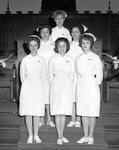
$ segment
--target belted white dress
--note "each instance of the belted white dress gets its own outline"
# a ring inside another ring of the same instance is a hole
[[[38,56],[33,56],[30,54],[26,56],[22,59],[22,61],[20,67],[20,76],[22,84],[21,87],[20,97],[19,114],[22,116],[26,115],[37,116],[44,116],[45,104],[44,105],[45,100],[44,89],[44,83],[46,75],[44,74],[46,74],[45,70],[46,70],[45,60],[41,57],[37,55]]]
[[[63,57],[58,54],[56,54],[50,59],[49,64],[49,72],[50,90],[50,106],[51,115],[70,115],[72,114],[72,110],[73,94],[73,87],[74,69],[74,59],[66,53],[64,57]]]
[[[94,53],[90,51],[88,54],[86,54],[82,53],[81,55],[76,58],[76,67],[78,79],[77,86],[77,115],[82,116],[98,117],[100,114],[100,93],[99,86],[101,83],[103,76],[103,70],[102,63],[99,57],[99,56]]]

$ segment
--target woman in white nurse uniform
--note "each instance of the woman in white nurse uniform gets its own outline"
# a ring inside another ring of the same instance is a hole
[[[75,60],[77,56],[81,54],[83,53],[81,52],[83,52],[81,47],[79,45],[79,40],[82,34],[87,31],[88,28],[82,24],[80,25],[74,25],[71,30],[71,35],[73,40],[72,41],[70,46],[70,50],[69,50],[68,54],[74,58]],[[77,77],[75,73],[74,84],[74,95],[75,97],[73,101],[72,108],[72,117],[71,115],[72,120],[66,125],[69,127],[74,127],[72,126],[79,127],[81,126],[80,120],[80,116],[76,116],[76,91],[77,81]]]
[[[66,12],[62,10],[57,10],[53,12],[53,16],[51,17],[53,17],[56,24],[56,25],[53,29],[52,27],[51,39],[53,43],[54,43],[57,38],[62,37],[66,38],[70,41],[68,42],[71,42],[71,36],[69,30],[66,28],[65,28],[63,24],[64,24],[65,19],[67,16]]]
[[[40,116],[44,116],[44,111],[45,105],[44,100],[45,102],[44,85],[44,84],[46,76],[46,67],[45,60],[40,56],[39,56],[37,52],[39,47],[40,47],[40,41],[39,37],[35,35],[32,35],[28,37],[26,41],[26,44],[30,51],[30,54],[29,54],[23,58],[20,67],[20,76],[22,84],[21,88],[20,97],[20,105],[19,112],[20,116],[25,116],[26,124],[29,136],[27,142],[28,143],[33,143],[33,140],[37,142],[35,143],[41,143],[41,140],[38,135],[39,123],[39,118]],[[34,124],[33,126],[31,125]]]
[[[67,53],[70,47],[69,41],[65,38],[58,38],[55,42],[55,49],[56,54],[52,57],[51,58],[49,62],[49,72],[50,90],[50,101],[51,111],[51,115],[55,115],[55,116],[56,127],[58,135],[57,144],[63,145],[63,142],[67,143],[70,141],[64,137],[63,133],[65,124],[66,116],[67,115],[71,115],[72,113],[73,92],[73,88],[74,70],[74,59],[70,56]]]
[[[50,114],[50,110],[49,95],[49,88],[48,73],[48,66],[49,58],[55,54],[53,53],[55,53],[53,49],[54,49],[54,45],[52,43],[50,39],[51,29],[49,25],[47,24],[43,24],[37,28],[37,31],[39,35],[41,38],[41,44],[39,49],[38,50],[38,54],[44,58],[46,62],[46,73],[47,79],[45,83],[45,105],[47,116],[47,125],[52,126],[50,127],[54,127],[55,125],[53,121],[52,123],[52,119]],[[44,118],[41,117],[40,120],[40,122],[39,126],[44,125]]]
[[[99,56],[92,52],[91,49],[96,39],[94,35],[90,33],[85,33],[81,36],[80,41],[80,43],[83,50],[83,53],[79,56],[76,59],[76,68],[78,80],[77,85],[77,115],[81,116],[82,117],[82,121],[84,133],[84,137],[77,141],[77,143],[81,143],[88,142],[88,144],[93,144],[94,142],[94,134],[93,136],[96,121],[96,117],[99,117],[100,111],[100,90],[99,86],[101,83],[103,76],[103,70],[102,63]]]

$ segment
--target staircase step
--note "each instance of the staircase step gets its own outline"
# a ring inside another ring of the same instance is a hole
[[[85,144],[78,144],[72,143],[64,144],[61,146],[57,145],[55,141],[55,143],[49,143],[51,144],[47,143],[49,144],[44,143],[43,145],[43,143],[39,144],[33,143],[35,144],[18,144],[18,150],[107,150],[107,144],[103,143],[103,145],[101,139],[99,142],[98,140],[94,143],[96,144],[91,145]]]
[[[19,150],[57,150],[55,149],[62,150],[80,150],[78,149],[85,150],[107,150],[107,144],[104,139],[104,128],[102,127],[103,126],[98,124],[97,123],[95,133],[94,131],[95,143],[93,145],[83,144],[77,144],[76,142],[83,136],[83,132],[82,127],[78,128],[74,127],[67,127],[65,126],[64,132],[64,136],[69,139],[70,143],[66,144],[63,144],[63,146],[59,146],[56,144],[57,136],[56,128],[45,125],[39,128],[39,137],[41,138],[42,142],[41,144],[37,144],[35,143],[31,144],[27,144],[26,142],[28,137],[28,134],[25,126],[24,123],[21,127],[21,139],[19,140],[18,147]]]
[[[20,129],[21,121],[19,117],[18,118],[17,108],[17,104],[12,102],[10,103],[5,103],[1,105],[0,106],[0,150],[18,150],[18,148],[17,144],[20,138]]]
[[[54,142],[57,138],[57,135],[56,128],[46,127],[40,127],[39,132],[39,136],[45,141],[47,141],[47,137],[49,140],[49,142],[52,142],[52,139]],[[66,136],[68,138],[70,139],[68,140],[72,139],[70,140],[74,139],[74,141],[78,140],[79,138],[83,136],[83,132],[82,128],[71,128],[73,129],[65,127],[64,132],[64,136]],[[97,138],[104,138],[104,130],[100,129],[96,129],[94,133],[94,137]],[[27,138],[28,137],[27,130],[22,128],[21,131],[21,142],[24,142]]]
[[[114,102],[115,100],[115,98],[114,98],[112,99],[111,99],[105,103],[104,102],[101,106],[101,114],[102,124],[104,127],[104,138],[106,142],[108,145],[108,150],[119,150],[119,105]],[[116,100],[117,102],[117,99]]]
[[[103,125],[105,127],[103,128],[110,131],[111,130],[117,132],[115,131],[119,131],[119,124],[113,125],[110,124],[109,126],[109,124],[105,125],[107,124]]]
[[[28,136],[27,132],[23,130],[21,132],[21,138],[19,142],[18,143],[18,150],[61,150],[59,149],[64,150],[80,150],[78,149],[85,150],[107,150],[107,144],[104,140],[104,138],[95,137],[95,141],[93,145],[83,144],[78,144],[76,143],[78,139],[79,140],[82,136],[82,132],[80,129],[77,133],[77,129],[75,128],[71,129],[73,130],[72,132],[68,132],[68,134],[65,130],[64,132],[64,136],[68,138],[70,142],[71,143],[65,144],[62,145],[64,146],[60,146],[56,144],[57,137],[56,130],[54,133],[54,129],[49,127],[51,131],[48,135],[47,132],[48,131],[44,131],[43,132],[43,127],[41,127],[41,131],[39,131],[39,137],[41,138],[42,142],[41,144],[31,143],[33,144],[28,144],[26,143]],[[45,130],[47,130],[48,129],[44,129]]]
[[[18,149],[17,146],[18,148],[17,144],[20,138],[20,126],[12,125],[13,126],[9,125],[4,125],[6,126],[0,126],[0,150],[18,150]]]
[[[4,139],[0,139],[0,144],[1,146],[4,145],[2,146],[7,145],[17,145],[17,144],[19,140],[17,139],[6,139],[8,140]]]
[[[107,150],[107,144],[104,139],[104,128],[100,122],[100,120],[98,119],[96,124],[95,133],[94,131],[95,142],[94,144],[89,146],[88,144],[80,144],[80,145],[76,143],[83,135],[83,131],[82,127],[78,128],[74,127],[69,127],[65,126],[64,132],[64,136],[69,139],[70,143],[68,144],[64,144],[63,146],[59,146],[56,144],[57,136],[56,128],[55,127],[51,127],[46,125],[46,121],[45,120],[45,125],[39,128],[39,137],[41,138],[42,142],[42,144],[38,144],[34,143],[33,144],[29,144],[25,143],[27,142],[28,135],[26,127],[23,118],[23,121],[21,127],[21,139],[19,140],[18,147],[19,150],[54,150],[58,149],[65,150],[80,150],[78,149],[84,150],[88,150],[86,149],[93,150]],[[71,119],[71,117],[67,117],[66,125]]]
[[[17,144],[5,144],[7,143],[3,144],[0,143],[0,150],[18,150],[18,148]]]
[[[65,125],[64,133],[65,135],[78,136],[81,134],[83,137],[83,131],[82,127],[78,128],[74,127],[66,127]],[[52,127],[45,125],[39,128],[39,130],[40,133],[39,134],[43,136],[45,135],[46,136],[52,135],[53,136],[57,134],[56,132],[56,128],[54,127]],[[94,136],[97,137],[104,138],[104,127],[101,125],[96,125],[95,131],[94,132]],[[22,126],[21,128],[21,132],[25,132],[26,134],[27,131],[25,126]]]
[[[108,146],[108,150],[119,150],[119,137],[118,139],[110,140],[107,141]]]
[[[106,124],[117,125],[115,124],[119,125],[119,113],[112,113],[114,114],[110,113],[104,113],[106,114],[102,114],[102,123],[104,124]]]
[[[105,136],[106,141],[110,141],[113,140],[111,141],[119,139],[119,125],[104,125],[105,135]]]
[[[14,113],[18,112],[18,104],[14,102],[10,101],[9,103],[4,103],[0,105],[0,113]]]
[[[119,88],[118,91],[116,94],[114,94],[110,95],[109,101],[108,102],[112,105],[119,106]],[[118,96],[117,94],[118,93]]]
[[[102,102],[101,105],[101,114],[106,113],[119,113],[119,106],[117,105],[111,105],[110,103],[106,102],[107,103]]]
[[[101,107],[101,114],[102,124],[105,125],[105,124],[108,125],[106,124],[111,125],[119,125],[119,106],[117,105],[113,105],[109,103],[103,103],[103,105]]]
[[[75,143],[83,136],[83,131],[82,127],[78,128],[74,127],[69,127],[65,126],[64,132],[64,136],[69,139],[70,143],[66,144],[63,144],[63,146],[60,146],[56,144],[57,136],[56,128],[52,127],[46,125],[46,116],[45,119],[45,125],[39,128],[39,137],[41,138],[42,142],[41,144],[35,144],[37,143],[29,144],[26,143],[28,136],[27,130],[24,121],[24,117],[19,117],[18,114],[18,109],[17,104],[11,104],[7,105],[4,105],[2,108],[0,105],[0,150],[80,150],[78,149],[85,150],[107,150],[108,145],[107,144],[108,140],[107,143],[104,139],[104,131],[105,127],[101,125],[102,121],[101,123],[102,119],[104,124],[104,119],[101,118],[109,116],[105,110],[102,111],[101,117],[97,119],[95,131],[94,133],[95,141],[93,145],[83,144],[79,144]],[[66,119],[66,125],[70,120],[71,122],[71,116],[68,116]],[[107,108],[107,109],[111,110],[108,108]],[[111,114],[113,113],[111,112],[110,112]],[[6,112],[5,110],[6,108]]]
[[[17,112],[16,114],[14,113],[0,113],[0,126],[9,125],[9,126],[14,125],[20,125],[21,123],[20,117],[19,119]]]
[[[15,128],[17,129],[13,128],[6,128],[8,129],[3,128],[1,129],[0,127],[0,140],[3,139],[7,139],[5,140],[10,139],[11,139],[12,136],[12,139],[19,139],[20,137],[20,129],[18,128],[19,129]]]
[[[11,102],[11,103],[4,104],[0,106],[0,127],[2,126],[9,125],[7,126],[16,125],[20,125],[21,123],[21,119],[18,115],[18,107],[16,103]]]

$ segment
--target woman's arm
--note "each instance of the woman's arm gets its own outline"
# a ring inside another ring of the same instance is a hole
[[[77,79],[81,78],[80,77],[79,73],[78,72],[78,56],[75,60],[75,66],[76,72],[75,70],[76,74]]]
[[[49,61],[48,66],[48,73],[49,83],[51,84],[52,81],[54,77],[54,71],[53,64],[53,60],[52,57]]]
[[[25,79],[26,69],[25,68],[26,64],[24,59],[22,59],[20,66],[20,78],[22,83]]]
[[[71,66],[70,78],[72,81],[73,82],[74,81],[75,71],[75,63],[74,59],[72,59]]]
[[[99,55],[96,60],[96,78],[99,85],[101,84],[103,77],[103,65],[100,58],[99,59]]]
[[[44,58],[42,61],[42,73],[41,77],[43,81],[44,83],[46,79],[46,62]]]

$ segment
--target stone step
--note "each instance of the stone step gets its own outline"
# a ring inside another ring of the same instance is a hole
[[[1,114],[0,112],[0,126],[7,125],[11,126],[14,125],[20,125],[21,123],[21,121],[19,117],[18,118],[18,114],[10,113],[12,114],[8,113],[5,113]]]
[[[4,143],[4,140],[3,143],[0,143],[0,150],[18,150],[17,142],[16,144],[13,143],[16,143],[9,140],[9,145],[8,143]],[[11,144],[10,145],[10,143],[11,143]]]
[[[101,108],[101,116],[102,124],[104,128],[104,138],[106,142],[108,145],[108,150],[119,150],[119,105],[118,105],[114,102],[115,100],[114,96],[113,98],[108,101],[107,103],[103,103],[102,107]]]
[[[119,113],[112,113],[114,114],[110,113],[106,113],[102,114],[102,122],[104,126],[106,124],[117,125],[115,124],[119,125]]]
[[[51,141],[52,140],[54,140],[58,137],[57,136],[56,128],[52,127],[43,126],[39,128],[39,134],[42,138],[47,139],[46,137],[49,137]],[[71,128],[65,127],[64,130],[64,135],[67,136],[69,137],[67,138],[72,138],[73,136],[73,139],[77,139],[78,140],[77,138],[80,138],[78,137],[83,136],[83,131],[82,127],[78,128],[73,127]],[[99,128],[101,127],[98,128],[98,126],[95,130],[94,134],[95,138],[104,138],[104,129],[103,127]],[[25,137],[26,140],[28,136],[27,132],[26,127],[22,128],[21,127],[21,132],[22,134],[20,135],[24,135],[23,137],[23,141]]]
[[[108,150],[119,150],[119,139],[117,139],[113,140],[107,141],[108,146]]]
[[[6,139],[7,140],[12,138],[13,139],[19,139],[20,137],[20,126],[16,126],[16,125],[11,126],[7,125],[9,126],[0,126],[0,140],[2,139],[5,140]],[[0,142],[1,142],[2,141],[0,141]]]
[[[100,140],[95,141],[98,142],[92,145],[84,144],[74,144],[72,143],[64,144],[61,146],[57,145],[56,143],[46,144],[47,143],[43,144],[18,144],[18,150],[107,150],[107,144],[105,143],[101,143],[103,142],[100,138]]]
[[[44,130],[43,132],[43,127],[41,127],[41,131],[39,131],[39,137],[41,138],[42,142],[41,144],[31,143],[33,144],[28,144],[26,143],[28,136],[26,130],[22,130],[21,133],[21,138],[19,142],[18,143],[18,150],[57,150],[55,149],[62,150],[80,150],[78,149],[85,150],[107,150],[107,144],[104,139],[104,138],[97,136],[93,135],[95,136],[95,141],[93,145],[83,144],[79,144],[75,143],[82,137],[82,130],[80,129],[72,128],[72,131],[70,132],[64,131],[64,136],[69,139],[70,143],[66,144],[63,144],[63,146],[60,146],[56,144],[57,136],[57,134],[55,130],[54,132],[54,128],[49,127],[51,132],[49,132],[49,129],[44,127],[45,132]],[[47,129],[48,131],[48,132],[46,131]]]
[[[18,116],[17,109],[17,105],[18,104],[10,102],[12,103],[5,103],[1,105],[0,106],[0,150],[18,150],[18,148],[17,144],[20,138],[20,129],[21,121],[19,117]]]
[[[12,125],[13,126],[6,124],[8,125],[2,126],[0,126],[0,150],[18,150],[17,147],[18,147],[17,144],[20,138],[20,126]]]
[[[21,150],[57,150],[55,149],[64,150],[80,150],[78,149],[85,150],[107,150],[107,144],[104,139],[104,129],[102,125],[100,124],[96,124],[96,128],[94,133],[95,141],[93,145],[83,144],[79,144],[75,143],[83,136],[83,131],[82,127],[78,128],[74,127],[67,127],[65,126],[64,132],[64,136],[69,139],[70,143],[66,144],[62,145],[64,146],[59,146],[56,144],[57,136],[56,128],[54,127],[50,127],[46,125],[43,126],[39,128],[39,137],[41,138],[42,142],[41,144],[35,144],[37,143],[29,144],[25,143],[27,142],[28,134],[26,128],[24,124],[22,124],[21,129],[21,137],[18,143],[18,149]]]
[[[115,106],[119,106],[119,88],[117,93],[112,93],[110,96],[108,101],[107,101],[110,105]],[[118,96],[117,94],[118,92]]]
[[[11,102],[11,103],[6,104],[2,104],[0,107],[0,127],[5,126],[20,125],[21,125],[22,120],[21,119],[18,115],[18,107],[16,103]]]
[[[119,125],[112,125],[106,124],[108,125],[104,125],[105,137],[106,141],[113,141],[118,139],[119,142]],[[119,143],[118,144],[119,146]]]
[[[114,148],[119,147],[117,143],[119,138],[118,137],[118,127],[116,129],[116,124],[118,125],[119,121],[118,119],[119,117],[119,107],[117,106],[113,106],[109,104],[105,104],[101,105],[101,117],[97,119],[95,131],[94,133],[95,141],[93,145],[83,144],[77,144],[76,141],[83,136],[83,132],[82,127],[78,128],[74,127],[67,127],[65,124],[64,134],[70,141],[70,143],[59,146],[56,144],[57,136],[56,128],[47,126],[46,123],[46,115],[45,118],[45,125],[39,128],[39,137],[41,138],[42,142],[41,144],[35,144],[37,143],[29,144],[26,143],[28,136],[24,121],[24,117],[19,117],[18,114],[18,109],[17,104],[11,104],[7,105],[5,104],[2,108],[0,105],[0,150],[16,150],[17,147],[19,148],[17,150],[57,150],[55,149],[64,150],[80,150],[78,149],[85,150],[107,150],[107,146],[109,150],[113,150],[110,148]],[[70,120],[71,122],[71,116],[66,117],[66,125]],[[115,139],[109,137],[109,133],[113,138],[116,130],[117,134]],[[20,130],[18,132],[17,130],[20,126]],[[111,126],[108,125],[113,125],[113,129]],[[105,130],[105,134],[104,136],[104,132]],[[110,130],[111,127],[111,132]]]
[[[119,106],[117,105],[113,105],[109,103],[103,103],[102,107],[101,108],[101,118],[103,126],[104,125],[108,125],[106,124],[111,125],[119,125]]]

